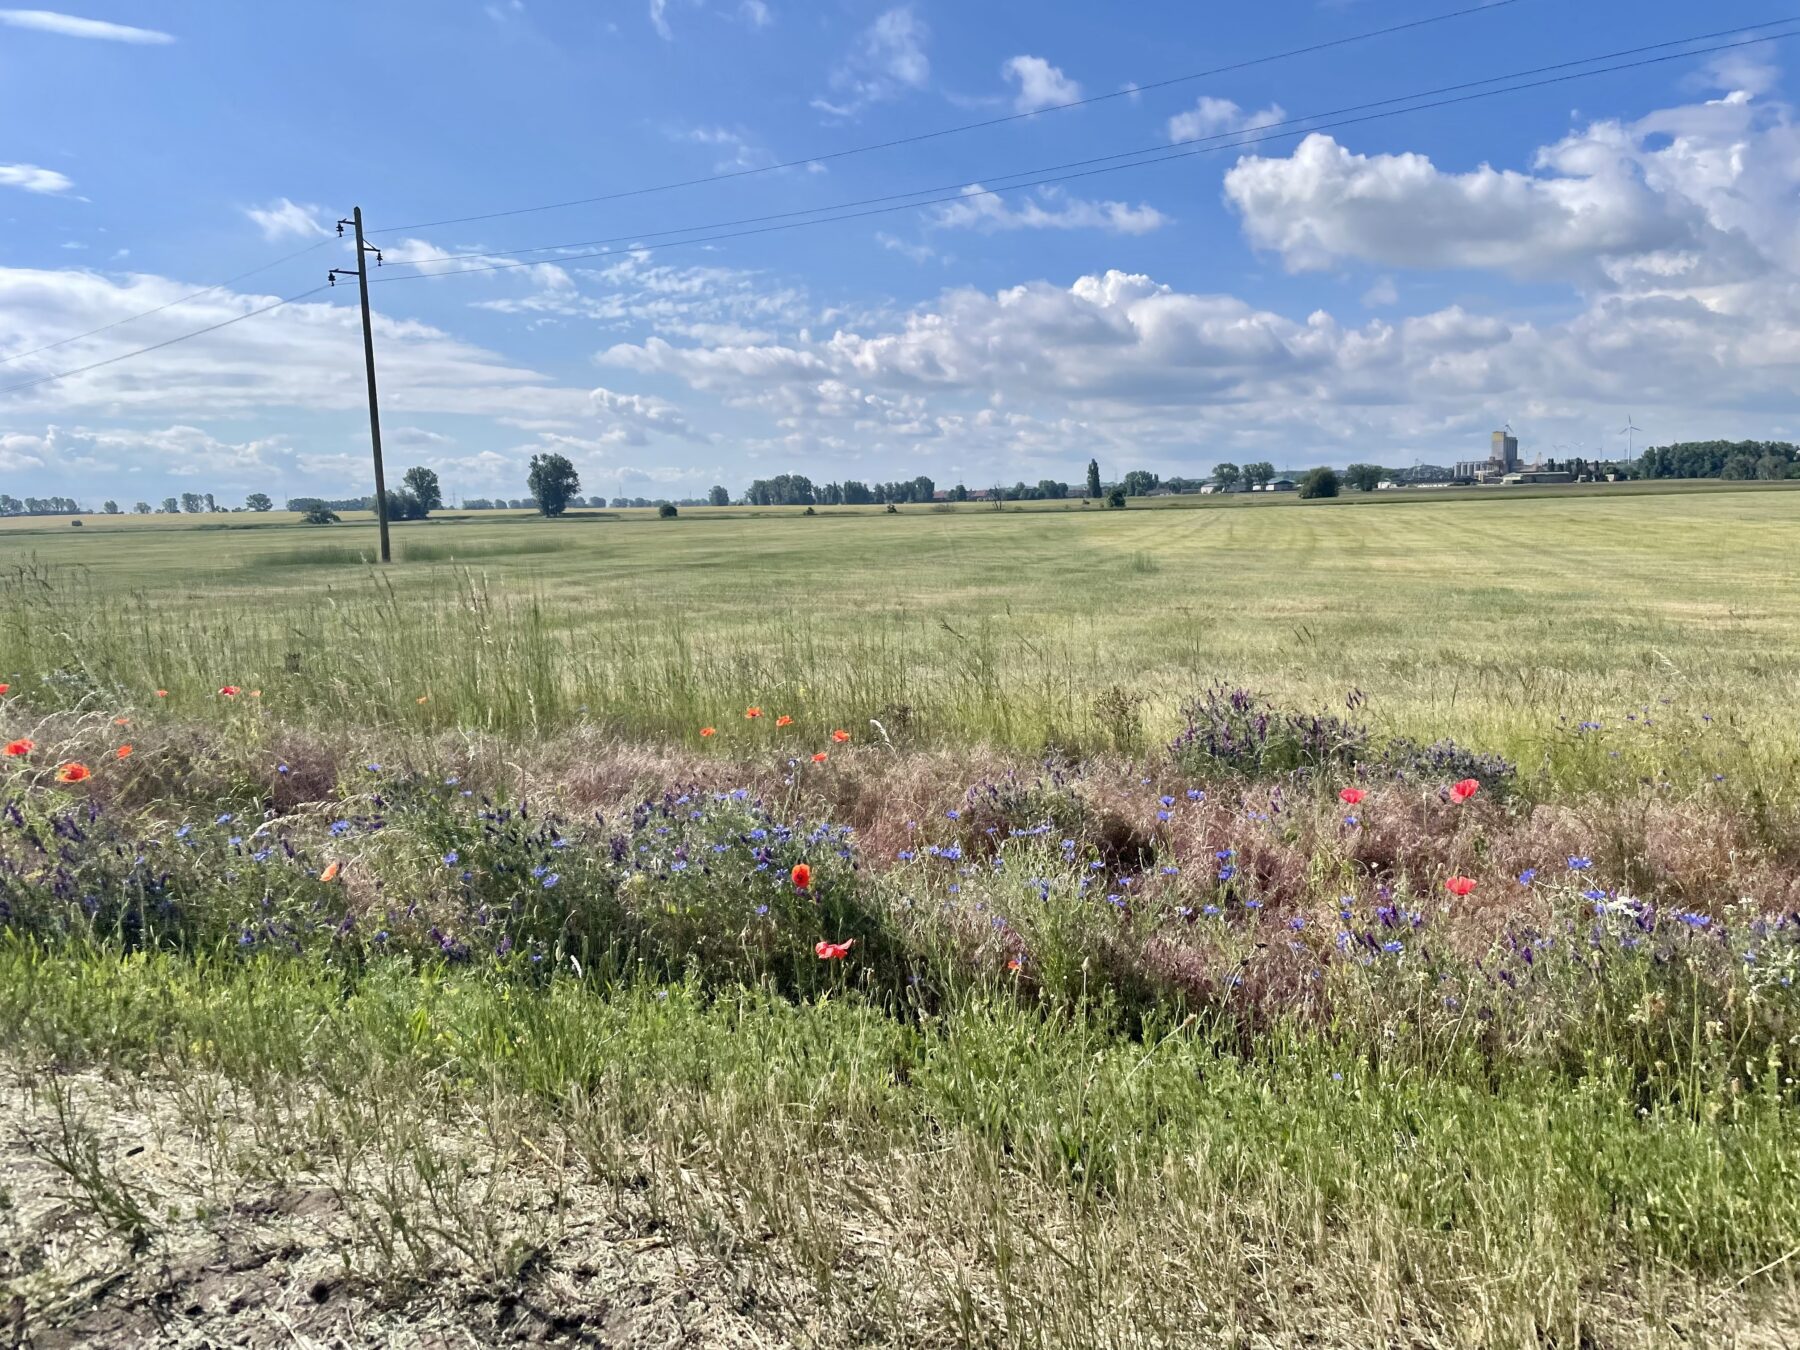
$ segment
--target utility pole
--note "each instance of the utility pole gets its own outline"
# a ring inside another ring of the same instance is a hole
[[[353,226],[358,265],[356,269],[331,269],[328,275],[329,284],[335,285],[336,276],[354,274],[358,279],[365,354],[375,485],[375,507],[378,521],[380,561],[385,564],[391,562],[391,553],[379,416],[371,315],[368,291],[367,254],[373,253],[379,266],[382,260],[380,250],[367,244],[364,239],[362,213],[359,205],[353,209],[353,217],[337,221],[337,233],[342,238],[346,224]]]

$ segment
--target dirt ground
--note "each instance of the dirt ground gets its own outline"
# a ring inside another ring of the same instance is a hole
[[[782,1347],[820,1343],[807,1310],[816,1292],[772,1277],[750,1261],[733,1268],[684,1244],[614,1190],[564,1190],[556,1217],[528,1184],[505,1189],[503,1228],[531,1245],[514,1278],[502,1283],[474,1278],[454,1260],[396,1281],[390,1271],[355,1269],[345,1256],[368,1234],[331,1184],[299,1185],[217,1170],[217,1158],[154,1097],[82,1077],[69,1086],[80,1123],[72,1132],[42,1095],[9,1084],[0,1104],[0,1347],[51,1350],[77,1346],[446,1348],[511,1344],[659,1347]],[[149,1222],[137,1233],[127,1212],[135,1207]],[[54,1159],[73,1162],[81,1180]]]

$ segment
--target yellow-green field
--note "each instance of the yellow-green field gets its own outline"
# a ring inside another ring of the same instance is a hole
[[[367,521],[324,528],[284,524],[284,517],[120,518],[80,534],[35,522],[0,537],[11,575],[1,617],[7,673],[80,672],[63,683],[138,701],[166,687],[174,710],[204,702],[225,682],[263,689],[264,707],[281,719],[541,731],[581,719],[682,737],[716,722],[725,742],[749,731],[734,714],[749,703],[782,710],[810,726],[883,724],[895,739],[1037,745],[1162,738],[1177,728],[1180,700],[1219,679],[1301,706],[1337,705],[1351,688],[1371,696],[1373,718],[1395,730],[1462,740],[1529,759],[1560,719],[1611,719],[1662,700],[1751,727],[1763,742],[1792,743],[1788,714],[1800,689],[1800,497],[1785,491],[1595,491],[1559,494],[1415,493],[1322,503],[1194,500],[1116,512],[1046,503],[1035,510],[769,511],[691,510],[666,523],[645,512],[589,513],[547,523],[522,514],[464,516],[395,527],[396,566],[371,568],[375,532]],[[1141,699],[1136,728],[1117,709]]]

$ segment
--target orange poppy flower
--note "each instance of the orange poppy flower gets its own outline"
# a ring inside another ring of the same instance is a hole
[[[1022,961],[1017,957],[1008,959],[1007,966],[1008,971],[1017,972],[1022,968]]]
[[[8,757],[22,757],[30,754],[36,747],[34,741],[29,738],[19,738],[7,743],[4,747],[3,754]]]
[[[759,718],[763,715],[762,708],[755,706],[751,706],[746,708],[744,715],[747,720],[754,720]]]
[[[812,757],[812,762],[817,763],[823,763],[827,761],[828,757],[826,752],[821,751],[815,753]]]
[[[837,729],[831,733],[833,741],[840,744],[846,743],[851,740],[851,735],[848,731],[841,729]]]
[[[709,738],[716,735],[716,728],[708,726],[701,728],[699,735],[704,738]]]
[[[841,943],[835,943],[822,940],[815,944],[815,953],[821,960],[841,960],[845,958],[857,940],[853,938]]]
[[[421,695],[415,700],[418,704],[422,705],[429,701],[429,695]]]
[[[218,690],[219,694],[226,697],[235,697],[240,691],[240,687],[233,685],[225,685]]]
[[[114,719],[114,724],[120,726],[128,726],[131,718],[122,716]]]
[[[341,864],[337,861],[332,861],[320,875],[320,881],[327,883],[334,881],[340,872]]]
[[[116,759],[123,760],[129,758],[133,753],[133,746],[127,744],[119,747],[116,753]]]
[[[794,886],[801,891],[809,890],[811,879],[811,873],[809,865],[803,862],[797,864],[792,868],[791,877]]]
[[[60,766],[56,775],[56,780],[61,783],[72,784],[84,781],[91,777],[91,771],[84,765],[78,762],[69,762]]]
[[[250,690],[250,696],[253,698],[260,698],[263,692],[259,689]]]
[[[793,717],[786,715],[782,715],[777,718],[776,723],[777,728],[793,725]]]
[[[1458,898],[1465,898],[1475,889],[1477,884],[1474,879],[1459,875],[1448,878],[1444,884],[1446,891]]]

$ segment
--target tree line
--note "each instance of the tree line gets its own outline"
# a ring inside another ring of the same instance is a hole
[[[1638,476],[1648,479],[1681,479],[1714,478],[1730,480],[1777,480],[1800,477],[1800,448],[1791,443],[1746,440],[1732,442],[1716,441],[1686,442],[1646,449],[1637,461]]]

